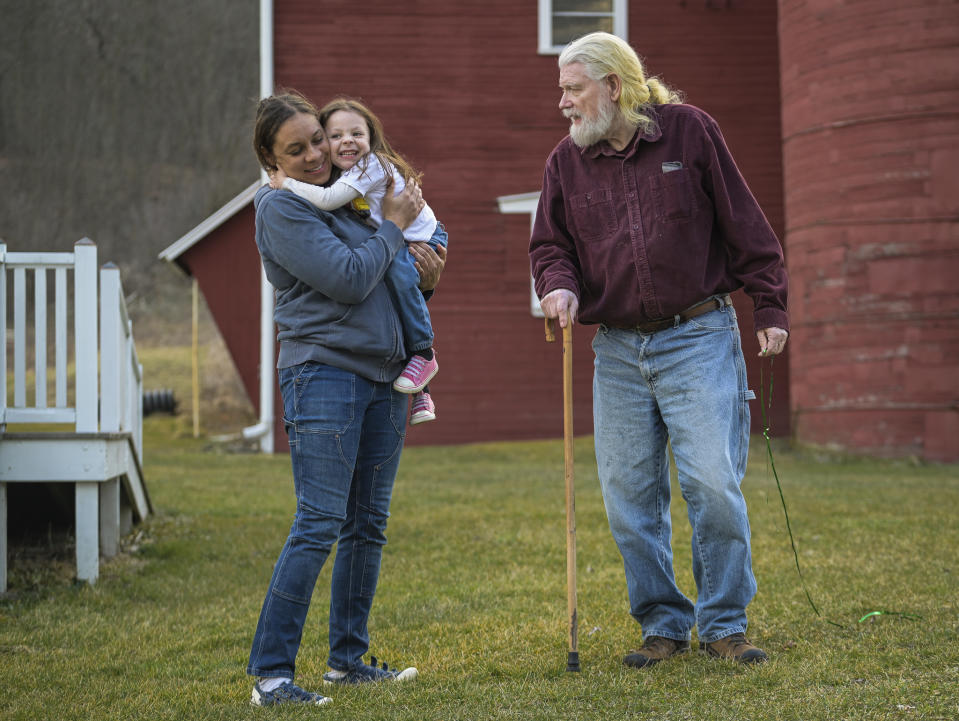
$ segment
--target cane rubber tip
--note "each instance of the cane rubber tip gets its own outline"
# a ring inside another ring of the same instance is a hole
[[[573,651],[569,651],[566,672],[578,672],[581,670],[580,667],[578,652]]]

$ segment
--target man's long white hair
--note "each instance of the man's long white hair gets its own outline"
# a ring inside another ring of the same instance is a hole
[[[587,75],[594,80],[601,81],[610,74],[616,74],[622,82],[622,88],[618,102],[619,109],[628,123],[648,132],[655,127],[655,120],[647,108],[651,105],[683,102],[682,93],[667,86],[657,77],[647,77],[642,63],[633,48],[619,37],[605,32],[594,32],[577,39],[564,48],[559,57],[558,64],[560,68],[573,63],[582,63]]]

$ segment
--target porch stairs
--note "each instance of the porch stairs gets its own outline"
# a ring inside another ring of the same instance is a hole
[[[73,252],[10,252],[0,241],[0,331],[6,340],[0,362],[0,593],[7,589],[8,483],[73,483],[75,491],[76,579],[94,584],[98,576],[100,556],[109,558],[117,554],[120,539],[136,522],[145,519],[152,509],[142,470],[142,370],[137,355],[117,266],[108,263],[97,271],[97,246],[86,238],[75,243]],[[33,367],[28,370],[29,348],[32,344]],[[53,275],[52,294],[47,284]]]

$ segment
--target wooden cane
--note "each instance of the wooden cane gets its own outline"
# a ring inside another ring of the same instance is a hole
[[[568,319],[568,323],[563,330],[563,380],[565,481],[567,536],[567,591],[569,643],[567,666],[566,670],[571,673],[580,671],[578,651],[578,632],[576,574],[576,540],[573,438],[572,371],[572,319]],[[555,338],[553,327],[550,319],[546,319],[546,342],[553,342]]]

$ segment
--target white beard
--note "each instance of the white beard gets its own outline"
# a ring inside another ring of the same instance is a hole
[[[563,113],[567,118],[580,117],[580,123],[571,123],[569,133],[574,143],[579,147],[584,148],[595,144],[607,137],[612,126],[615,114],[618,110],[617,105],[605,97],[598,108],[596,117],[590,118],[579,115],[573,110],[564,110]]]

